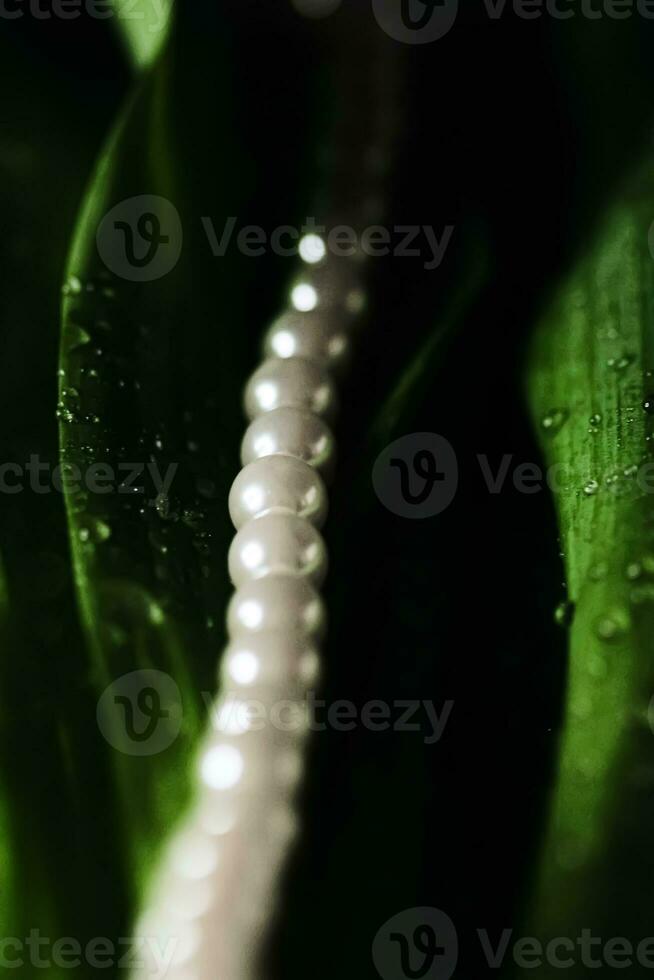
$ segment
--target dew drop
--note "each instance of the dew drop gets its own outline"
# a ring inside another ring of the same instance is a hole
[[[63,284],[62,289],[62,293],[65,295],[79,295],[82,291],[82,284],[79,278],[74,275],[70,275]]]
[[[630,623],[628,614],[622,609],[616,608],[599,618],[596,622],[596,631],[597,635],[601,640],[610,641],[619,638],[628,630]]]
[[[599,483],[594,479],[589,479],[584,486],[583,491],[586,496],[594,496],[598,492],[599,488]]]
[[[552,434],[554,434],[560,430],[565,423],[569,415],[567,409],[560,408],[550,410],[541,420],[541,425],[543,429]]]
[[[622,355],[608,359],[607,364],[608,367],[615,371],[620,372],[626,369],[634,360],[634,355],[629,353],[623,353]]]
[[[554,612],[554,620],[557,625],[565,628],[571,625],[574,615],[575,605],[569,600],[562,600],[557,606]]]

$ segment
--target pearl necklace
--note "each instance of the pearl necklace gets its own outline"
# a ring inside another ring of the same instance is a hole
[[[165,976],[167,980],[241,980],[254,974],[260,939],[273,906],[280,868],[298,825],[293,800],[302,770],[307,717],[301,706],[319,673],[319,643],[325,629],[325,608],[317,590],[327,571],[327,550],[319,530],[327,515],[327,485],[334,461],[334,439],[327,421],[334,418],[337,406],[336,381],[348,359],[356,316],[349,311],[361,301],[359,260],[326,259],[296,285],[291,295],[305,295],[301,287],[312,290],[318,300],[315,311],[287,310],[272,326],[264,339],[264,360],[246,384],[244,402],[250,422],[241,445],[242,465],[229,494],[229,513],[237,532],[229,550],[228,568],[236,589],[226,614],[230,641],[221,660],[221,694],[213,706],[210,730],[199,756],[199,783],[194,806],[168,847],[152,891],[152,902],[138,926],[137,935],[148,937],[147,959],[137,977]],[[164,975],[159,960],[173,961]]]
[[[361,253],[346,259],[328,255],[323,237],[309,233],[298,243],[303,272],[291,288],[289,306],[267,331],[263,346],[264,359],[245,385],[244,404],[249,423],[241,447],[242,468],[231,487],[228,506],[236,532],[228,556],[229,574],[236,588],[227,612],[228,644],[221,661],[220,694],[213,706],[210,729],[200,750],[195,803],[167,846],[135,935],[149,940],[133,980],[248,980],[256,976],[262,943],[274,906],[284,860],[299,826],[293,801],[302,772],[308,720],[301,708],[320,673],[319,646],[327,624],[324,605],[318,591],[327,570],[327,550],[320,532],[328,507],[326,484],[332,475],[335,451],[331,424],[338,407],[337,384],[350,358],[353,333],[364,305],[363,276],[365,261]],[[388,152],[389,119],[387,110],[375,138],[362,145],[360,165],[374,202],[381,177],[375,163]],[[351,109],[345,115],[341,151],[351,153]],[[358,218],[368,218],[363,205]]]

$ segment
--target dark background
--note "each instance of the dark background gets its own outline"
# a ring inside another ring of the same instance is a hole
[[[302,797],[303,835],[286,877],[284,899],[269,947],[267,977],[374,977],[370,943],[385,919],[407,907],[436,905],[455,920],[462,948],[458,975],[485,975],[474,929],[520,928],[546,798],[565,674],[565,633],[553,622],[553,610],[566,593],[550,494],[487,493],[475,454],[486,453],[495,468],[507,452],[519,463],[541,461],[524,400],[524,344],[551,290],[589,236],[612,190],[651,149],[652,25],[637,18],[620,21],[488,19],[481,4],[470,4],[446,38],[402,51],[399,121],[385,223],[456,226],[445,260],[435,272],[408,258],[373,260],[366,327],[343,399],[339,461],[326,537],[332,559],[326,595],[332,623],[325,652],[324,698],[365,701],[416,698],[456,702],[441,743],[424,746],[421,733],[327,732],[314,739]],[[334,118],[354,99],[366,112],[367,91],[344,91],[339,64],[364,73],[371,33],[378,30],[367,3],[347,1],[328,22],[305,23],[284,3],[194,3],[179,4],[170,46],[152,77],[134,83],[111,22],[0,21],[0,161],[2,209],[0,312],[0,444],[3,459],[57,458],[56,384],[60,286],[76,215],[100,147],[130,88],[137,87],[136,119],[158,105],[169,123],[157,152],[174,156],[177,204],[191,227],[196,214],[233,215],[268,228],[301,220],[320,197]],[[1,501],[0,545],[9,591],[2,673],[6,827],[20,873],[9,877],[5,897],[24,929],[56,912],[61,935],[125,935],[134,891],[109,752],[94,728],[95,685],[75,599],[62,499],[23,494]],[[202,448],[201,466],[225,490],[238,465],[240,387],[257,359],[262,330],[279,309],[292,267],[287,259],[233,256],[222,269],[197,232],[174,278],[157,294],[128,293],[119,310],[115,357],[132,358],[134,373],[147,375],[138,411],[146,427],[155,417],[168,427],[171,459],[178,454],[180,406],[194,404]],[[161,579],[144,537],[116,525],[114,549],[96,575],[132,575],[157,593],[194,645],[185,647],[196,686],[212,685],[222,637],[204,629],[208,612],[220,624],[228,591],[223,561],[229,534],[224,494],[204,504],[215,546],[208,582],[187,563],[181,531],[169,532],[181,558]],[[381,408],[414,358],[423,358],[423,381],[410,390],[386,439],[417,431],[437,431],[453,443],[460,465],[460,490],[448,511],[428,521],[406,521],[385,510],[370,482]],[[116,187],[149,192],[147,128],[133,124]],[[135,440],[133,406],[123,414],[105,395],[111,421],[99,437],[114,449]],[[131,328],[141,316],[162,341],[139,349]],[[108,665],[117,675],[130,664],[130,649]],[[172,289],[178,316],[166,311]]]

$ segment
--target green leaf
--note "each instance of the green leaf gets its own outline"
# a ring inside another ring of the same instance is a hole
[[[165,41],[168,26],[173,9],[173,0],[112,0],[119,28],[127,50],[135,67],[141,69],[146,67],[154,61]]]
[[[559,762],[544,842],[533,919],[540,934],[576,937],[582,927],[592,927],[594,934],[642,938],[648,934],[652,871],[651,848],[644,846],[651,834],[652,749],[654,736],[647,716],[654,689],[652,638],[654,627],[654,509],[652,501],[652,435],[654,268],[647,237],[654,210],[651,166],[629,184],[599,225],[593,245],[578,263],[553,302],[538,331],[529,361],[529,399],[555,487],[571,614],[569,671],[564,720],[559,734]]]

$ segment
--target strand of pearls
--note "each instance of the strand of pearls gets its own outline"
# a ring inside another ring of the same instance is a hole
[[[244,404],[249,423],[241,447],[242,466],[229,495],[229,513],[237,532],[227,556],[230,576],[236,588],[226,615],[230,640],[221,661],[220,695],[213,707],[210,730],[199,757],[199,784],[195,806],[168,847],[152,891],[152,901],[138,926],[137,935],[147,940],[138,980],[243,980],[255,975],[257,954],[273,909],[280,868],[298,826],[293,801],[302,770],[308,718],[302,707],[319,674],[319,644],[325,630],[325,609],[318,591],[327,571],[327,551],[320,532],[328,507],[326,484],[334,466],[334,438],[329,425],[337,411],[336,381],[347,363],[358,312],[362,309],[361,261],[326,258],[324,240],[312,234],[300,243],[307,271],[291,289],[291,306],[270,328],[264,339],[264,359],[245,385]]]
[[[298,243],[303,271],[290,289],[289,307],[273,324],[264,337],[263,360],[245,385],[244,404],[249,423],[241,447],[242,466],[229,495],[229,512],[236,531],[228,556],[229,573],[236,588],[227,612],[229,642],[221,660],[219,696],[212,710],[211,726],[199,756],[196,802],[167,848],[136,935],[146,941],[133,980],[248,980],[258,977],[264,938],[273,915],[283,862],[299,826],[294,801],[302,770],[308,718],[301,708],[320,673],[320,643],[327,625],[324,605],[318,591],[327,571],[327,552],[320,530],[327,515],[327,485],[333,472],[335,447],[331,426],[338,409],[337,385],[349,362],[354,332],[366,301],[363,289],[364,256],[359,252],[349,258],[328,255],[324,238],[311,232]],[[395,89],[393,62],[386,54],[352,62],[343,58],[340,85],[357,98],[345,101],[335,139],[336,153],[330,198],[339,203],[339,212],[362,223],[379,217],[383,169],[394,128],[391,94]]]

